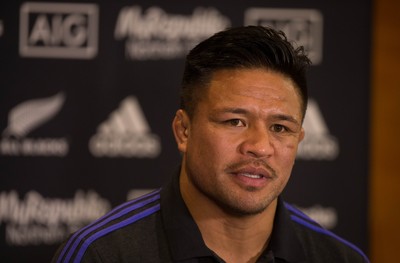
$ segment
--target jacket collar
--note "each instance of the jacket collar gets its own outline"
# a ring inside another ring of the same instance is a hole
[[[174,261],[184,261],[197,258],[210,257],[216,257],[214,253],[204,244],[200,230],[192,217],[182,198],[179,186],[179,174],[173,178],[163,189],[161,195],[161,211],[163,223],[172,257]],[[264,254],[272,252],[275,258],[279,258],[289,262],[299,262],[305,259],[305,254],[301,243],[297,236],[288,212],[281,197],[279,197],[274,221],[274,225],[269,246]]]

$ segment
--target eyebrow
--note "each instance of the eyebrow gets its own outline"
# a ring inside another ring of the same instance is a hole
[[[288,121],[298,125],[300,125],[300,123],[297,119],[290,115],[284,114],[273,114],[270,118],[270,119],[275,120]],[[245,115],[243,114],[248,114],[249,112],[248,110],[241,108],[221,108],[223,109],[219,109],[215,110],[215,113],[229,113],[240,114]]]
[[[241,114],[246,114],[250,112],[245,109],[241,108],[221,108],[223,109],[218,109],[214,112],[230,113]]]
[[[299,121],[292,116],[291,115],[281,114],[274,114],[271,118],[275,120],[279,120],[288,121],[298,125],[300,125]]]

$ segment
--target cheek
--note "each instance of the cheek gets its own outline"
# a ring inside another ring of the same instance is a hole
[[[186,158],[187,164],[187,168],[192,179],[196,181],[200,184],[205,184],[212,179],[215,175],[215,171],[219,169],[219,165],[220,161],[219,159],[221,155],[218,151],[214,141],[208,136],[201,136],[198,131],[196,134],[192,134],[192,136],[188,142],[187,147]]]
[[[297,152],[298,144],[295,142],[290,141],[292,142],[287,142],[283,144],[276,148],[278,152],[279,159],[281,160],[282,164],[286,166],[286,168],[290,169],[291,170],[292,169],[292,165],[294,164]]]
[[[228,152],[232,152],[230,148],[233,145],[227,142],[226,136],[219,136],[218,133],[214,133],[209,130],[204,130],[195,132],[188,144],[188,151],[200,161],[204,162],[204,166],[209,166],[213,164],[217,164],[219,160],[227,156]]]

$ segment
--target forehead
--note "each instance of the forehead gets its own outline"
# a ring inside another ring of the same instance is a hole
[[[272,116],[285,115],[301,124],[303,118],[301,97],[297,88],[291,79],[279,73],[264,69],[234,69],[216,71],[213,75],[208,85],[204,88],[204,92],[197,102],[192,117],[196,119],[201,116],[212,116],[225,112],[246,112],[247,115],[255,117],[268,118]]]
[[[246,69],[220,70],[214,73],[210,81],[205,98],[206,101],[221,104],[230,102],[243,103],[246,101],[267,105],[280,102],[296,107],[300,110],[301,100],[298,90],[292,80],[282,74],[269,70],[256,68],[258,69]]]

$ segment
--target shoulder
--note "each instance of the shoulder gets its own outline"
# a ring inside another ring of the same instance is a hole
[[[370,262],[366,256],[358,247],[328,230],[322,227],[316,222],[295,207],[285,202],[285,207],[288,211],[296,233],[303,245],[304,249],[308,255],[308,257],[315,258],[319,260],[324,259],[329,260],[327,262]]]
[[[80,262],[84,256],[96,257],[100,257],[107,262],[114,262],[108,259],[122,250],[128,251],[139,244],[139,242],[134,242],[139,236],[142,241],[154,239],[152,237],[156,235],[155,230],[159,216],[160,204],[160,191],[158,190],[151,193],[125,203],[117,207],[87,226],[74,233],[63,245],[59,250],[53,262]]]

